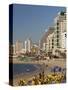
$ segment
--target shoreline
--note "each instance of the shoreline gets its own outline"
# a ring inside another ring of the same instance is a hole
[[[45,61],[24,62],[24,61],[17,62],[12,64],[33,64],[33,65],[35,64],[35,65],[41,65],[41,67],[40,68],[37,66],[37,70],[34,71],[35,72],[29,73],[29,74],[27,73],[27,74],[20,74],[14,78],[13,78],[13,85],[15,85],[15,86],[18,85],[18,83],[22,78],[23,80],[28,81],[28,80],[31,80],[34,77],[34,75],[38,75],[40,72],[42,72],[43,69],[44,69],[44,72],[46,76],[47,74],[51,73],[49,69],[55,66],[60,66],[61,68],[65,68],[66,67],[66,61],[65,60],[56,60],[56,61],[55,60],[50,60],[50,61],[46,60]],[[46,69],[46,65],[48,65],[48,68]],[[42,68],[44,68],[42,69]]]
[[[31,79],[36,75],[37,75],[42,72],[42,69],[43,65],[41,64],[35,64],[36,69],[37,68],[35,71],[28,73],[24,74],[20,74],[14,77],[13,80],[13,84],[16,85],[17,85],[19,80],[23,79],[23,80],[27,81]],[[27,62],[26,64],[28,64]],[[23,62],[23,64],[24,64],[24,63]],[[33,65],[34,65],[34,64],[33,63]],[[39,65],[41,66],[38,66]]]
[[[36,69],[35,71],[29,72],[25,72],[23,75],[23,72],[19,74],[14,76],[15,77],[19,76],[28,75],[36,72],[37,71],[41,70],[42,64],[33,64],[33,65]],[[31,63],[26,63],[22,63],[22,65],[25,64],[29,65],[30,64],[32,65]],[[17,62],[17,64],[18,64],[18,63]]]

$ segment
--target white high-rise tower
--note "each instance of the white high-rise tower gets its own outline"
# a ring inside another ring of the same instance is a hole
[[[25,42],[25,52],[31,52],[31,40],[29,39],[28,38]]]

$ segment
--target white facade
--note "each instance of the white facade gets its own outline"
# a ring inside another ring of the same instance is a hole
[[[27,41],[25,41],[25,53],[27,50]]]
[[[15,55],[16,54],[15,45],[13,45],[13,55]]]
[[[27,52],[31,52],[31,40],[27,39],[25,42],[25,51]]]
[[[62,49],[66,49],[66,34],[67,36],[66,32],[65,32],[61,34],[62,39],[61,40],[61,47]]]
[[[53,41],[54,37],[54,33],[50,34],[49,34],[47,38],[47,42],[46,51],[48,52],[52,52],[52,51],[54,47],[54,42]]]
[[[58,13],[57,17],[56,17],[54,22],[55,26],[54,37],[54,53],[56,50],[60,50],[61,48],[61,50],[66,48],[66,36],[65,38],[66,30],[66,14],[65,13],[63,14],[60,13],[62,12]]]
[[[28,40],[28,51],[31,52],[31,42],[32,41]]]
[[[43,51],[45,51],[46,47],[46,43],[43,43]]]

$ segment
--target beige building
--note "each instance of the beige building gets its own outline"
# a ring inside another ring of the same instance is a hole
[[[66,43],[67,33],[65,32],[64,31],[61,35],[62,39],[61,46],[61,48],[66,50]]]
[[[67,35],[66,30],[66,13],[64,12],[59,12],[55,19],[54,20],[54,25],[51,27],[49,27],[47,32],[45,32],[45,33],[41,40],[41,46],[44,48],[42,49],[46,51],[46,53],[51,52],[53,53],[51,54],[56,54],[57,52],[56,51],[60,52],[58,51],[63,52],[64,51],[65,53],[66,49],[66,39]],[[59,54],[58,52],[57,56]]]
[[[34,54],[38,54],[39,49],[38,45],[34,44],[33,45],[31,49],[31,53]]]
[[[54,21],[55,28],[54,35],[54,52],[53,50],[54,54],[56,50],[59,51],[60,50],[61,52],[63,48],[66,49],[65,45],[66,47],[66,13],[64,12],[59,12],[57,16]]]
[[[15,46],[15,48],[16,54],[20,54],[21,50],[22,50],[23,44],[21,41],[16,41]]]
[[[45,51],[46,49],[46,43],[44,41],[42,50]]]
[[[54,27],[52,26],[50,27],[49,27],[47,32],[45,32],[41,40],[41,46],[42,50],[46,52],[46,53],[50,51],[48,50],[51,50],[52,45],[51,45],[53,40],[51,41],[50,37],[51,39],[53,35],[52,34],[54,31]]]
[[[25,48],[22,48],[20,52],[20,53],[25,54],[26,53]]]
[[[46,51],[48,52],[52,52],[52,51],[54,47],[54,33],[50,34],[49,34],[47,38],[47,42]]]

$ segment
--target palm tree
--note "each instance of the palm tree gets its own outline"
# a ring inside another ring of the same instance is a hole
[[[39,78],[40,80],[42,76],[40,72],[39,74]]]
[[[25,84],[24,80],[20,80],[19,85],[20,86],[24,86]]]
[[[44,84],[44,78],[45,74],[44,76],[44,70],[42,71],[41,80],[41,84]]]
[[[33,79],[34,81],[34,85],[38,85],[39,83],[37,76],[35,74],[35,78]]]

